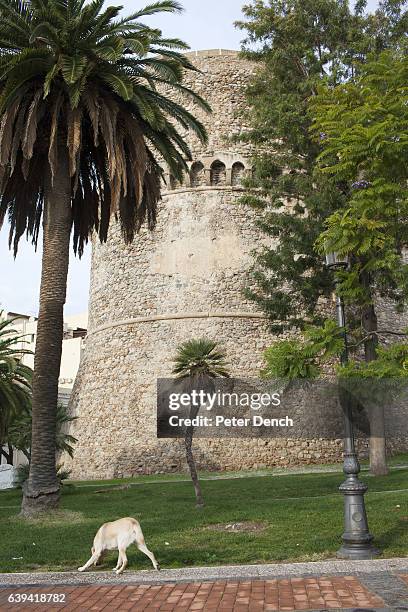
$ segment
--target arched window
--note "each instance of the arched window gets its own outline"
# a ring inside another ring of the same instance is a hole
[[[225,164],[218,160],[213,162],[211,166],[210,179],[211,185],[216,186],[221,186],[226,185],[226,168]]]
[[[177,189],[181,187],[182,183],[178,180],[172,175],[170,175],[170,189],[172,190]]]
[[[232,169],[232,176],[231,183],[232,181],[232,186],[240,186],[244,177],[245,171],[245,167],[241,162],[237,162],[233,164]]]
[[[193,163],[191,167],[190,173],[191,187],[199,187],[205,185],[205,174],[204,165],[200,161],[196,161],[198,162]]]

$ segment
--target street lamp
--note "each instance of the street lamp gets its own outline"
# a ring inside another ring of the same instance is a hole
[[[338,557],[348,559],[370,559],[377,556],[380,552],[372,545],[373,537],[369,531],[364,496],[368,487],[359,480],[360,466],[356,452],[354,435],[352,411],[348,393],[343,393],[341,403],[344,415],[344,460],[343,469],[346,479],[339,489],[344,496],[344,532],[342,538],[343,544],[337,554]],[[344,302],[336,289],[336,312],[338,326],[343,330],[344,338],[344,349],[340,358],[342,366],[348,363],[348,348]],[[326,258],[326,266],[334,271],[348,268],[348,259],[339,256],[335,253],[327,253]]]

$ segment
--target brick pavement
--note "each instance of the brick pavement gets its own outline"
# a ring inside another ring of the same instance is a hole
[[[401,574],[400,577],[403,581],[407,583],[408,586],[408,575]]]
[[[208,582],[192,582],[130,585],[118,584],[92,586],[88,585],[25,587],[0,588],[0,611],[48,611],[67,610],[73,612],[111,610],[122,611],[133,610],[139,612],[182,612],[203,610],[207,612],[242,612],[316,610],[364,610],[383,609],[387,606],[380,597],[371,591],[355,576],[339,576],[333,576],[281,578],[262,580],[220,580]],[[32,595],[33,602],[17,603],[8,602],[10,594]],[[54,598],[61,594],[65,595],[65,601],[57,604]],[[50,603],[40,602],[41,594],[51,597]]]

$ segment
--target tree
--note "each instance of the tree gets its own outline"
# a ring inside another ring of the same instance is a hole
[[[16,418],[25,411],[29,410],[31,405],[31,391],[32,369],[22,363],[22,359],[25,354],[30,354],[32,353],[18,345],[24,344],[24,336],[18,335],[12,326],[14,319],[7,319],[0,322],[0,451],[6,458],[8,463],[12,463],[12,449],[9,445],[9,453],[4,453],[2,447],[8,440],[8,431],[12,420]]]
[[[261,372],[262,378],[276,378],[291,381],[298,379],[314,379],[321,375],[323,364],[331,359],[340,355],[344,350],[344,335],[335,322],[329,319],[321,326],[310,326],[303,331],[301,338],[294,338],[290,340],[279,340],[272,344],[264,353],[265,367]]]
[[[322,88],[312,105],[315,134],[324,134],[324,139],[320,138],[322,151],[319,157],[320,173],[341,184],[347,196],[347,204],[326,219],[325,228],[317,242],[320,252],[335,251],[349,259],[349,267],[338,275],[337,290],[349,307],[350,326],[358,344],[363,345],[365,362],[377,359],[379,342],[395,335],[405,336],[404,330],[378,329],[376,307],[378,297],[388,298],[401,311],[408,301],[408,264],[403,261],[402,252],[408,245],[408,167],[406,161],[408,157],[408,108],[407,104],[408,60],[403,50],[383,52],[378,59],[367,64],[361,76],[353,82]],[[379,402],[376,410],[372,410],[370,420],[371,432],[370,459],[371,471],[376,474],[386,473],[385,450],[384,407]]]
[[[310,131],[311,120],[308,109],[320,83],[325,82],[332,86],[357,75],[369,54],[396,44],[407,22],[407,14],[401,14],[405,1],[384,1],[375,14],[364,14],[366,2],[357,2],[353,13],[345,0],[254,0],[243,9],[246,20],[237,24],[248,35],[244,43],[244,55],[258,64],[258,69],[247,91],[249,130],[245,137],[255,148],[253,177],[246,183],[251,192],[241,200],[258,211],[257,222],[262,231],[271,239],[272,246],[259,251],[253,273],[253,286],[246,292],[268,316],[272,331],[280,333],[293,327],[301,329],[312,323],[322,323],[325,317],[319,307],[321,298],[329,297],[333,289],[332,278],[314,247],[315,241],[324,228],[324,219],[345,204],[346,196],[333,182],[313,175],[320,148]]]
[[[172,372],[179,379],[186,380],[189,394],[193,390],[203,390],[208,393],[214,389],[214,379],[218,377],[229,377],[224,353],[218,349],[216,342],[206,339],[194,339],[185,342],[178,347],[174,360],[174,366]],[[204,507],[204,502],[193,455],[192,446],[194,426],[187,426],[185,430],[185,440],[186,458],[195,491],[197,507]],[[189,418],[194,419],[198,414],[200,406],[191,403]]]
[[[22,411],[12,419],[8,430],[7,441],[15,448],[23,453],[30,464],[31,460],[32,417],[31,407]],[[66,407],[59,403],[56,413],[56,431],[55,448],[57,453],[66,452],[72,459],[74,451],[74,446],[77,441],[75,437],[65,432],[63,427],[68,423],[73,422],[78,417],[72,417],[68,415]]]
[[[332,274],[325,268],[322,255],[315,247],[316,241],[325,229],[325,220],[333,213],[347,207],[348,189],[346,183],[315,171],[325,133],[322,128],[317,135],[311,131],[313,119],[309,109],[323,82],[329,88],[358,78],[368,58],[377,56],[385,49],[397,48],[407,29],[408,17],[405,1],[393,0],[382,2],[374,14],[364,14],[366,2],[357,2],[352,13],[347,2],[336,0],[255,0],[243,9],[248,21],[238,24],[249,34],[244,44],[246,56],[258,63],[259,67],[247,95],[250,110],[249,119],[252,128],[245,137],[260,151],[254,158],[254,177],[247,183],[252,192],[242,200],[258,210],[258,226],[270,239],[273,245],[259,252],[253,272],[254,281],[247,293],[264,311],[270,320],[272,331],[279,333],[290,330],[303,330],[311,324],[323,325],[327,314],[322,306],[334,290]]]
[[[24,491],[22,510],[27,515],[58,506],[59,486],[55,469],[55,439],[57,396],[63,331],[63,318],[71,232],[74,249],[80,257],[91,233],[95,231],[101,241],[106,241],[112,214],[119,220],[125,241],[129,243],[145,220],[151,229],[155,223],[157,203],[160,197],[161,163],[166,161],[173,176],[179,179],[191,154],[177,126],[194,131],[201,140],[206,140],[205,128],[183,106],[172,100],[172,93],[182,93],[207,110],[209,105],[182,84],[183,72],[195,68],[180,52],[188,47],[178,39],[164,38],[160,31],[145,26],[140,19],[161,11],[180,12],[181,6],[173,0],[162,0],[123,18],[118,15],[122,7],[103,7],[104,0],[0,0],[0,150],[0,226],[7,214],[10,222],[10,242],[16,254],[20,237],[25,233],[37,244],[41,222],[43,226],[43,253],[37,340],[34,366],[32,407],[33,413],[31,474]]]
[[[372,413],[377,414],[380,406],[381,411],[402,392],[406,392],[408,375],[408,342],[398,342],[386,347],[376,346],[375,360],[365,361],[356,353],[360,343],[352,344],[348,343],[348,350],[354,352],[355,357],[346,363],[336,367],[340,397],[347,397],[353,409],[355,420],[365,432],[368,423],[371,437],[372,433]],[[265,351],[265,367],[260,374],[267,379],[280,379],[289,384],[293,381],[320,379],[331,362],[345,352],[344,335],[345,330],[338,327],[334,321],[328,319],[323,326],[312,326],[303,331],[300,337],[289,340],[278,340]],[[370,450],[373,442],[370,436]],[[361,414],[363,408],[365,413]]]

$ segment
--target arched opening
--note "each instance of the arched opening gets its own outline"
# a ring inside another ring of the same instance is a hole
[[[200,161],[196,161],[198,162],[193,163],[190,170],[190,175],[191,187],[199,187],[205,185],[205,174],[204,165]]]
[[[212,186],[221,186],[226,185],[226,168],[225,164],[218,160],[213,162],[211,166],[210,177],[210,181]]]
[[[172,190],[177,189],[181,187],[182,183],[178,180],[172,175],[170,175],[170,189]]]
[[[240,162],[235,162],[232,167],[232,173],[231,180],[232,186],[238,186],[242,185],[242,183],[245,173],[245,166]]]

